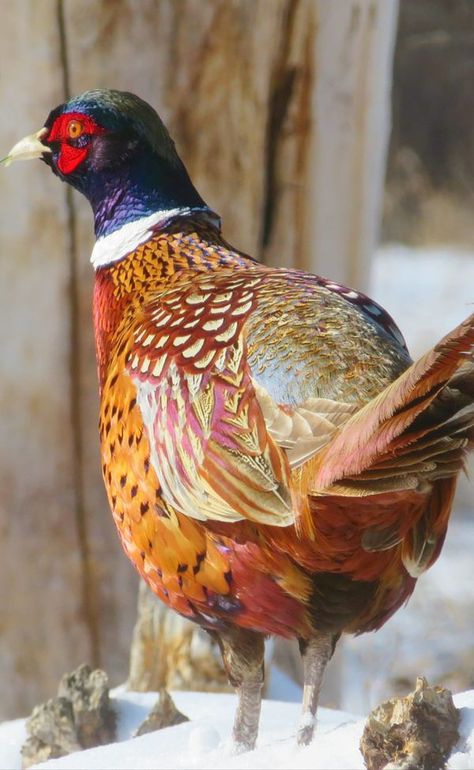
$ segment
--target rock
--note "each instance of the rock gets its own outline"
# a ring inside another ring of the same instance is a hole
[[[392,699],[380,705],[370,713],[360,743],[360,749],[368,770],[440,770],[444,768],[454,746],[459,739],[459,713],[454,705],[451,692],[441,687],[430,687],[424,677],[417,677],[415,690],[405,697]]]
[[[75,726],[78,740],[82,748],[88,748],[112,742],[115,738],[116,728],[116,715],[110,703],[107,673],[98,669],[93,671],[88,665],[83,664],[70,674],[64,675],[59,685],[58,696],[67,698],[72,705]]]
[[[116,715],[110,703],[107,682],[107,675],[101,670],[92,671],[90,667],[83,664],[70,674],[64,675],[59,685],[57,697],[35,707],[26,725],[28,737],[21,750],[23,768],[54,758],[65,756],[75,751],[109,743],[115,740],[116,728]]]
[[[23,768],[27,768],[36,763],[44,762],[50,759],[61,757],[80,749],[75,728],[72,705],[67,699],[57,697],[35,707],[26,725],[28,737],[21,750]]]
[[[165,689],[161,689],[158,700],[152,710],[144,721],[137,729],[135,733],[135,737],[141,735],[157,730],[176,725],[190,720],[189,718],[180,712],[176,707],[170,695]]]

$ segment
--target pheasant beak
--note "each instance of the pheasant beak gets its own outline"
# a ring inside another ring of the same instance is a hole
[[[24,138],[14,145],[6,157],[0,160],[0,163],[7,167],[13,162],[19,160],[27,160],[37,158],[42,158],[46,153],[51,153],[51,149],[40,141],[48,134],[48,129],[44,127],[39,131]]]

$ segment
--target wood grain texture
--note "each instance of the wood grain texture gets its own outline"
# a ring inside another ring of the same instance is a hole
[[[37,164],[23,164],[17,169],[0,173],[1,208],[0,213],[1,252],[0,319],[2,330],[2,373],[0,385],[0,539],[0,678],[1,684],[0,719],[25,713],[38,699],[55,694],[60,676],[74,664],[90,657],[90,638],[82,591],[82,558],[75,517],[76,492],[71,421],[69,350],[69,269],[65,191]],[[0,70],[9,76],[0,79],[0,98],[4,112],[1,145],[8,148],[22,133],[43,123],[48,106],[63,99],[56,8],[54,0],[40,3],[3,3],[0,36]]]

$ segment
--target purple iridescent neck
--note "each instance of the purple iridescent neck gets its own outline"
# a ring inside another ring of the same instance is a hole
[[[125,225],[153,214],[158,211],[173,211],[198,207],[206,209],[206,205],[192,184],[184,166],[179,160],[171,161],[145,151],[134,154],[132,163],[110,168],[95,168],[95,158],[91,158],[89,172],[80,178],[80,189],[90,201],[94,215],[95,233],[97,238],[111,234]]]

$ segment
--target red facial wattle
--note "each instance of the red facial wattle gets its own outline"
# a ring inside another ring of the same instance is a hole
[[[81,148],[77,148],[65,143],[61,145],[61,149],[57,164],[58,168],[62,174],[66,175],[72,172],[81,164],[88,154],[89,148],[88,146]]]
[[[100,126],[89,116],[79,113],[64,113],[55,120],[47,137],[47,143],[58,142],[60,146],[57,167],[62,174],[67,175],[73,172],[85,159],[89,153],[91,136],[105,133],[105,129]],[[86,138],[86,143],[79,146],[75,140]]]

